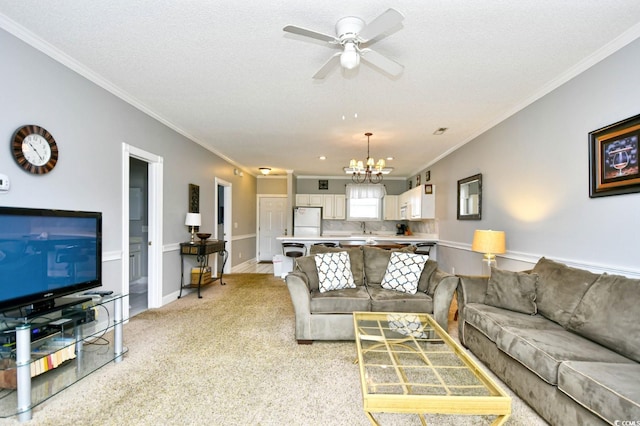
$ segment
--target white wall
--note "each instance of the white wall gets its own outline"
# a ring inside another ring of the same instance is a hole
[[[507,238],[507,254],[498,260],[499,267],[516,270],[528,268],[542,256],[599,271],[603,270],[630,276],[640,275],[640,221],[640,193],[589,199],[588,133],[640,113],[640,80],[637,73],[640,68],[640,39],[632,43],[488,131],[429,168],[432,182],[438,186],[437,214],[442,245],[438,250],[438,261],[441,267],[450,272],[453,266],[457,273],[480,274],[480,254],[469,252],[474,229],[505,230]],[[482,221],[456,221],[456,185],[458,180],[478,173],[483,174]]]

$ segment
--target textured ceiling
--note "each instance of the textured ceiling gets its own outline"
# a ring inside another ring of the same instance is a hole
[[[640,2],[636,0],[549,0],[487,1],[457,0],[337,1],[309,2],[286,0],[267,2],[263,0],[226,1],[112,0],[107,2],[22,0],[0,2],[0,26],[13,33],[102,85],[185,135],[255,175],[261,166],[269,166],[278,174],[292,169],[298,175],[339,176],[351,157],[366,157],[366,131],[372,132],[371,153],[374,158],[393,156],[394,177],[408,177],[621,47],[640,36]],[[336,20],[353,14],[369,22],[392,6],[406,16],[402,26],[379,39],[370,47],[406,66],[403,74],[394,79],[364,63],[352,73],[337,68],[321,81],[310,78],[336,50],[321,42],[281,31],[285,25],[296,25],[333,35]],[[449,129],[443,136],[432,135],[441,126]]]

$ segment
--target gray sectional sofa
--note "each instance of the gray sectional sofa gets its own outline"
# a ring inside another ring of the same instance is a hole
[[[461,343],[480,359],[519,396],[552,425],[640,424],[640,280],[616,275],[597,274],[543,258],[530,271],[517,273],[493,270],[491,278],[461,276],[458,290],[459,336]]]
[[[458,282],[458,278],[439,270],[435,261],[428,260],[422,272],[416,294],[410,294],[382,288],[381,283],[391,256],[391,251],[367,246],[344,249],[318,246],[312,246],[310,255],[296,259],[296,267],[285,278],[291,297],[295,313],[295,337],[299,343],[310,343],[314,340],[354,340],[353,312],[362,311],[393,312],[417,312],[433,314],[436,321],[446,330],[448,325],[448,313]],[[314,256],[317,252],[348,251],[351,268],[356,287],[320,293],[319,288],[319,280]],[[401,250],[415,250],[414,247]]]

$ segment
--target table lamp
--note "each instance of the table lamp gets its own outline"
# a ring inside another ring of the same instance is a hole
[[[476,252],[484,253],[483,262],[483,275],[491,275],[491,266],[496,267],[497,265],[495,254],[505,254],[505,235],[504,231],[483,230],[475,230],[471,249]]]
[[[196,226],[201,226],[201,217],[200,213],[187,213],[185,223],[186,226],[190,226],[191,230],[190,229],[191,235],[191,243],[194,243],[195,229]]]

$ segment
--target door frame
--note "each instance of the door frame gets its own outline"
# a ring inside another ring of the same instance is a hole
[[[129,294],[129,212],[130,158],[134,158],[148,163],[148,288],[148,309],[162,307],[163,261],[162,235],[163,213],[163,158],[157,155],[123,142],[122,147],[122,233],[121,237],[122,243],[122,265],[121,270],[122,294]],[[129,318],[129,303],[124,304],[124,318]]]
[[[256,246],[256,259],[259,263],[260,259],[260,235],[261,231],[260,222],[260,202],[262,198],[288,198],[287,194],[257,194],[257,204],[256,227],[257,231]],[[287,210],[286,212],[287,207],[285,207],[285,229],[286,231],[288,214]]]
[[[232,183],[226,181],[215,176],[214,181],[214,232],[215,239],[225,239],[226,243],[225,248],[227,252],[227,261],[224,266],[223,273],[227,274],[231,273],[231,264],[230,260],[232,251],[232,228],[231,224],[232,218]],[[218,189],[219,185],[223,187],[224,195],[223,206],[224,204],[224,226],[223,231],[225,235],[221,236],[218,235],[218,214],[219,208]],[[218,270],[217,262],[219,257],[215,256],[215,270]]]

